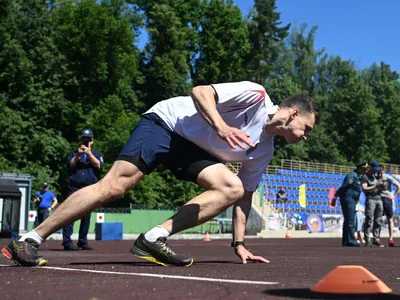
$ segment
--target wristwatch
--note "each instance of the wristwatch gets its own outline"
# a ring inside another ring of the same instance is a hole
[[[239,241],[233,242],[232,240],[231,247],[236,247],[240,245],[245,246],[245,245],[244,241]]]

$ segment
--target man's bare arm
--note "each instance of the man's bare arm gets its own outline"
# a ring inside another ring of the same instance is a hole
[[[252,198],[253,192],[244,191],[245,193],[241,200],[240,200],[234,205],[233,212],[233,231],[234,242],[243,242],[245,233],[246,224],[250,211],[252,202]],[[255,262],[269,263],[269,261],[264,258],[260,256],[256,256],[246,249],[244,245],[239,245],[235,247],[235,252],[237,256],[241,259],[243,264],[246,264],[248,260]]]
[[[212,86],[208,85],[209,86],[198,86],[192,89],[191,96],[196,108],[199,113],[214,130],[218,133],[219,137],[227,142],[232,149],[234,149],[238,146],[243,149],[245,149],[244,143],[253,148],[254,144],[249,138],[249,135],[240,130],[240,129],[228,126],[219,113],[216,107],[218,97],[215,91]]]

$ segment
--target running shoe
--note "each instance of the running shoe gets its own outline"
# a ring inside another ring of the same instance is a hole
[[[185,256],[176,254],[169,246],[166,242],[166,238],[160,237],[155,242],[151,242],[145,239],[144,235],[142,233],[134,243],[130,250],[131,253],[138,257],[155,263],[164,266],[192,266],[194,259],[186,257]]]
[[[7,247],[2,248],[1,253],[6,257],[11,260],[16,264],[22,266],[28,267],[37,266],[42,266],[47,264],[47,260],[41,256],[37,254],[38,249],[39,245],[35,240],[29,238],[24,241],[13,240]]]

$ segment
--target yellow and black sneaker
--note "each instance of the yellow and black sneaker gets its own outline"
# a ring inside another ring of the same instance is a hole
[[[169,246],[166,242],[166,238],[159,237],[155,242],[151,242],[145,239],[144,235],[142,233],[134,243],[130,250],[131,253],[140,258],[165,266],[185,266],[187,267],[193,265],[193,258],[188,258],[181,255],[176,254]]]
[[[11,242],[7,247],[2,248],[1,252],[4,256],[13,261],[18,265],[28,267],[42,266],[46,264],[47,260],[37,254],[38,249],[39,245],[35,240],[29,238],[24,241],[19,241],[16,239]]]

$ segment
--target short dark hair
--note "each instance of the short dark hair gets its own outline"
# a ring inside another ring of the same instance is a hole
[[[295,108],[299,109],[301,113],[306,114],[314,114],[315,116],[315,124],[319,124],[320,119],[319,108],[317,103],[310,96],[303,94],[298,94],[287,98],[281,102],[280,107]]]

